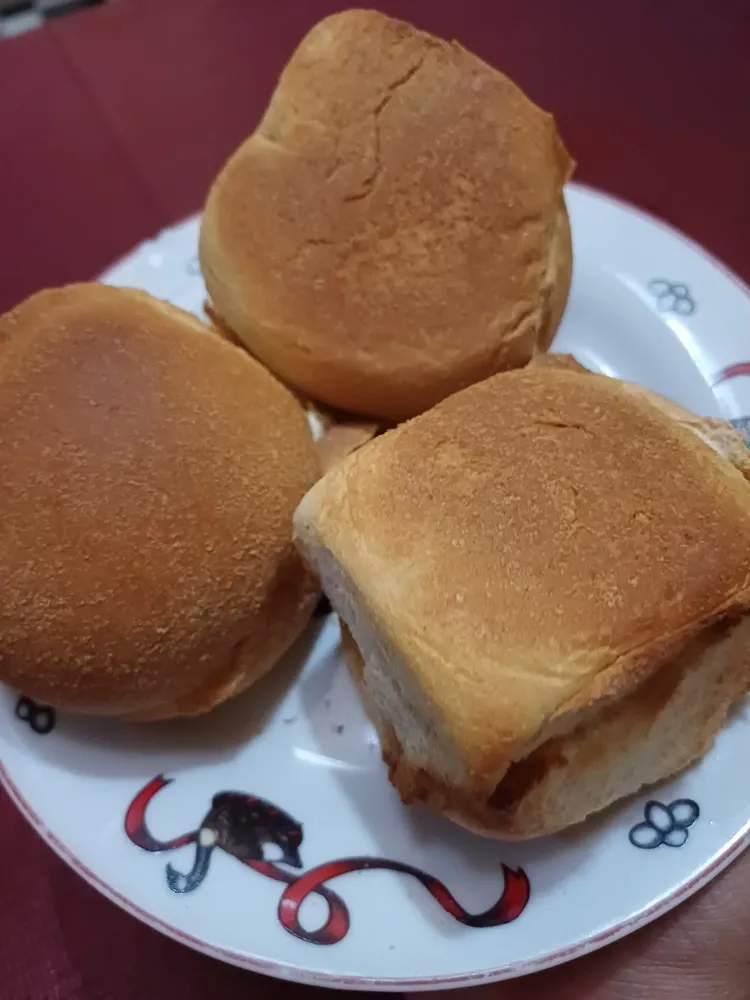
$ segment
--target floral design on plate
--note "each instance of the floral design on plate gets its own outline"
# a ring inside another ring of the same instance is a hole
[[[692,315],[696,309],[696,305],[690,293],[688,286],[683,283],[672,282],[662,278],[650,280],[647,287],[656,300],[658,309],[662,312],[671,312],[685,316]]]
[[[15,708],[15,714],[18,719],[27,724],[36,733],[40,735],[46,735],[54,729],[56,724],[56,712],[52,707],[39,704],[24,695],[18,697]]]
[[[644,809],[645,820],[630,829],[629,838],[632,845],[641,849],[654,849],[661,846],[680,847],[687,842],[689,829],[701,815],[698,804],[693,799],[678,799],[666,805],[656,800],[649,800]]]
[[[350,924],[349,910],[343,900],[325,885],[331,880],[353,872],[384,870],[406,874],[419,881],[446,913],[465,926],[477,928],[495,927],[515,921],[525,909],[530,897],[530,885],[526,872],[503,865],[504,885],[500,898],[484,912],[474,915],[463,908],[444,884],[434,877],[410,865],[385,859],[365,856],[332,860],[298,875],[286,869],[303,869],[300,853],[304,827],[284,811],[259,797],[240,792],[222,792],[214,796],[210,808],[196,829],[168,841],[159,841],[151,835],[146,822],[146,810],[152,799],[172,781],[160,774],[142,788],[130,804],[125,817],[125,832],[132,843],[147,852],[165,852],[195,844],[195,857],[191,871],[184,873],[167,864],[166,882],[173,893],[182,894],[195,891],[207,876],[213,851],[217,848],[223,850],[257,873],[285,885],[276,914],[283,928],[300,940],[317,945],[334,945],[346,937]],[[308,931],[300,923],[299,910],[310,895],[317,895],[327,902],[328,915],[323,927]],[[282,852],[279,863],[265,860],[265,845],[273,845]]]

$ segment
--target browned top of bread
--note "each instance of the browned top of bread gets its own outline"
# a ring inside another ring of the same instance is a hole
[[[226,164],[209,194],[201,232],[201,264],[214,308],[253,352],[290,384],[335,407],[393,420],[413,415],[458,388],[498,370],[528,362],[540,334],[552,335],[567,295],[570,240],[561,192],[573,166],[550,117],[533,104],[512,81],[461,47],[373,11],[355,10],[333,15],[315,26],[297,49],[283,73],[261,125]]]
[[[160,704],[188,698],[207,686],[228,684],[228,674],[250,636],[256,667],[273,652],[266,648],[279,608],[276,591],[282,582],[301,601],[296,579],[304,575],[291,541],[291,512],[319,473],[305,414],[287,391],[259,365],[187,313],[140,292],[90,284],[39,293],[0,319],[0,665],[0,678],[49,703],[111,713],[147,712]]]
[[[375,624],[383,643],[396,650],[423,702],[422,707],[453,743],[477,784],[491,789],[510,763],[592,707],[627,693],[713,620],[750,610],[750,490],[743,476],[687,428],[623,384],[603,376],[533,366],[523,371],[499,375],[452,397],[428,413],[365,446],[315,486],[296,513],[297,531],[314,564],[324,563],[321,550],[343,567],[350,588]]]
[[[627,382],[620,382],[622,389],[646,400],[659,408],[665,415],[689,428],[712,447],[744,475],[750,481],[750,451],[742,434],[735,430],[729,422],[721,419],[700,416],[667,398],[635,383]],[[544,367],[577,372],[581,374],[593,374],[572,355],[557,353],[539,353],[534,358],[532,363],[535,368]]]

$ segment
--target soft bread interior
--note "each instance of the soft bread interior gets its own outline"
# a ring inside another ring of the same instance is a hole
[[[324,546],[317,543],[313,532],[300,523],[296,525],[298,537],[303,540],[306,556],[320,576],[322,587],[342,620],[342,628],[349,626],[357,636],[360,661],[366,661],[366,681],[361,671],[360,688],[366,702],[372,706],[370,713],[374,721],[385,720],[401,734],[408,734],[409,757],[419,766],[431,767],[432,773],[448,783],[464,784],[468,778],[462,757],[410,670],[403,653],[389,636],[387,629],[375,620],[366,602],[343,567]]]

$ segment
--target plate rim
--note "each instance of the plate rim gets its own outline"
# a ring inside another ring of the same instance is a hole
[[[0,781],[15,806],[29,824],[62,861],[94,889],[125,912],[146,925],[196,952],[257,974],[307,985],[345,990],[392,992],[415,992],[464,988],[524,977],[593,953],[648,925],[666,914],[707,885],[744,852],[750,845],[750,819],[712,859],[673,891],[637,913],[594,936],[538,958],[509,963],[493,968],[466,973],[440,975],[433,977],[371,977],[322,972],[299,968],[280,961],[249,956],[235,950],[211,944],[152,914],[115,889],[93,871],[49,829],[23,795],[0,758]]]
[[[592,953],[642,928],[663,916],[707,885],[750,847],[750,820],[716,853],[687,880],[640,911],[596,935],[537,958],[508,963],[483,970],[430,977],[376,977],[334,973],[301,968],[281,961],[260,958],[210,943],[151,913],[117,890],[94,872],[47,826],[22,793],[0,757],[0,782],[12,802],[30,826],[67,866],[99,893],[135,919],[196,952],[254,973],[292,982],[337,989],[392,992],[411,992],[463,988],[527,976]],[[569,190],[606,202],[666,232],[717,269],[750,299],[750,285],[711,252],[672,224],[633,203],[586,183],[575,181],[566,186]],[[96,280],[106,282],[111,273],[132,259],[144,244],[146,239],[109,265]],[[165,227],[151,239],[195,221],[201,213],[193,213]]]
[[[605,190],[582,181],[570,181],[565,188],[592,196],[596,199],[610,202],[616,207],[641,217],[645,221],[668,233],[716,268],[750,299],[750,284],[711,251],[673,224],[634,203]],[[175,225],[181,225],[185,219]]]

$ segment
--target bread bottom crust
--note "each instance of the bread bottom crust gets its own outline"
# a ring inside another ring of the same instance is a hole
[[[342,625],[342,649],[381,740],[382,753],[391,781],[405,803],[421,802],[480,835],[502,839],[524,839],[553,834],[582,822],[585,818],[646,787],[674,776],[706,754],[736,703],[750,690],[750,618],[739,622],[724,621],[708,627],[677,656],[625,698],[608,706],[567,735],[550,739],[511,766],[490,797],[473,795],[470,788],[454,788],[409,760],[390,723],[380,717],[367,693],[366,669],[352,635]]]

